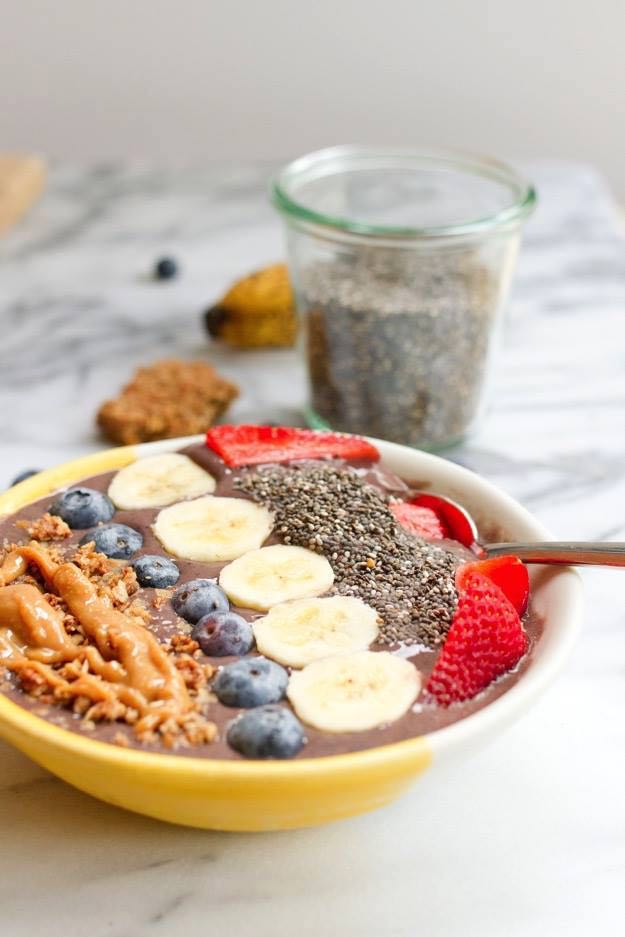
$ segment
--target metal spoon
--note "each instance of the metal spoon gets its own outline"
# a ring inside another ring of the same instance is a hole
[[[445,523],[453,538],[483,559],[512,554],[527,564],[568,565],[589,565],[625,567],[625,542],[564,542],[550,541],[531,543],[510,543],[480,544],[478,540],[478,532],[474,521],[465,509],[454,501],[443,496],[426,493],[418,493],[409,499],[411,503],[432,508]]]

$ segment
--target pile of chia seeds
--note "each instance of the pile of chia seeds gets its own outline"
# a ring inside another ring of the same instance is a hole
[[[388,506],[388,497],[365,482],[350,468],[334,464],[302,463],[297,466],[266,466],[235,479],[235,487],[269,508],[275,516],[274,530],[283,543],[305,547],[326,556],[335,573],[334,594],[357,596],[377,610],[382,621],[379,640],[384,644],[423,644],[431,648],[441,643],[449,629],[457,601],[453,575],[459,561],[452,554],[412,536],[398,526]]]
[[[397,248],[371,247],[312,264],[302,271],[298,294],[306,341],[311,391],[311,405],[317,415],[335,429],[375,436],[411,445],[434,446],[456,440],[465,433],[479,409],[491,337],[500,295],[499,281],[479,258],[475,248],[426,254]]]

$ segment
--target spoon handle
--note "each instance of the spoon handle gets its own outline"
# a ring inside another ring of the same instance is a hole
[[[549,541],[541,543],[502,543],[485,545],[483,549],[488,558],[509,554],[517,556],[525,563],[572,565],[589,565],[625,567],[625,542],[553,542]]]

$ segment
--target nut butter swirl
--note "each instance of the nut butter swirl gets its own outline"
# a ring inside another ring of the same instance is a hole
[[[10,550],[0,568],[0,664],[17,673],[39,676],[43,684],[52,688],[56,699],[67,700],[82,697],[94,703],[108,704],[112,714],[116,702],[137,712],[139,718],[135,725],[136,735],[154,731],[166,723],[170,730],[174,725],[184,731],[186,720],[197,723],[198,709],[175,662],[146,627],[136,617],[113,608],[99,596],[94,585],[76,565],[70,562],[57,563],[40,545],[33,543]],[[38,569],[50,590],[56,593],[81,626],[88,644],[76,644],[65,630],[63,613],[49,602],[34,584],[14,582],[32,566]],[[209,730],[201,733],[205,742],[211,734]]]

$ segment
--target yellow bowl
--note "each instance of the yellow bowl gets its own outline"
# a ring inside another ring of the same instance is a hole
[[[447,770],[468,752],[503,729],[511,721],[524,712],[562,667],[581,620],[581,587],[579,578],[570,568],[549,572],[536,568],[532,572],[533,604],[546,623],[529,668],[510,690],[482,710],[442,730],[398,743],[343,755],[273,762],[189,758],[130,750],[85,738],[53,725],[27,711],[0,694],[0,736],[54,774],[83,791],[112,804],[170,822],[208,829],[243,831],[287,829],[315,825],[376,809],[398,797],[423,772]],[[504,493],[468,470],[429,454],[374,439],[385,466],[405,478],[418,480],[463,503],[479,522],[496,519],[511,539],[548,539],[549,535],[534,518]],[[203,438],[195,437],[109,450],[44,471],[0,495],[0,515],[10,514],[28,503],[87,476],[119,468],[149,454],[179,449]]]

